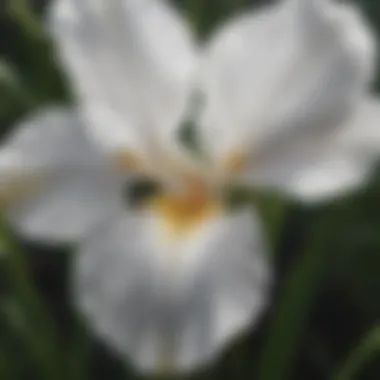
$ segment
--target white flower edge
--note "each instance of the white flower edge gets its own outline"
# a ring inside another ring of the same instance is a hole
[[[42,110],[28,118],[15,128],[3,143],[0,149],[0,203],[12,225],[23,235],[33,240],[46,240],[57,243],[74,243],[88,232],[108,215],[120,209],[118,193],[122,179],[86,136],[78,114],[75,110],[66,109],[62,107],[53,107],[46,110]]]
[[[226,344],[258,321],[268,303],[271,287],[271,270],[262,239],[261,230],[258,220],[249,209],[234,214],[208,220],[190,237],[168,244],[163,237],[158,216],[151,213],[121,215],[118,219],[110,221],[106,228],[100,228],[82,245],[76,269],[73,293],[78,305],[97,333],[106,344],[124,357],[132,359],[132,363],[139,372],[152,374],[161,372],[178,373],[193,371],[209,365],[220,356]]]

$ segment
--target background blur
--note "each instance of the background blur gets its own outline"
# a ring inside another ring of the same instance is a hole
[[[306,208],[269,195],[259,195],[257,199],[274,249],[276,266],[278,274],[272,306],[258,327],[226,351],[220,362],[207,372],[197,375],[196,379],[321,380],[380,380],[380,299],[380,169],[371,184],[359,193],[322,207]],[[5,225],[1,228],[0,243],[0,380],[35,380],[135,379],[127,367],[90,337],[70,304],[68,285],[72,250],[68,247],[51,247],[24,241],[7,230]],[[63,75],[52,57],[52,47],[48,37],[43,33],[42,24],[46,0],[0,0],[0,135],[5,136],[16,122],[40,107],[59,102],[70,103],[70,93]],[[184,8],[202,36],[206,36],[215,25],[250,3],[260,3],[246,0],[182,0],[177,3]],[[377,32],[380,40],[380,0],[357,0]]]

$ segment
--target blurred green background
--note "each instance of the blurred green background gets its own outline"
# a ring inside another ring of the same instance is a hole
[[[274,248],[277,276],[272,306],[258,326],[234,345],[226,350],[220,361],[207,372],[195,375],[196,379],[321,380],[380,380],[380,236],[380,169],[368,187],[353,195],[327,205],[310,208],[300,206],[267,194],[258,196],[257,201]],[[99,343],[91,338],[70,304],[69,281],[72,250],[68,247],[51,247],[25,241],[8,231],[5,223],[1,230],[0,249],[0,380],[95,379],[135,379],[126,364],[116,358]],[[40,107],[59,102],[70,103],[70,92],[63,75],[53,58],[51,40],[44,34],[42,21],[47,0],[0,0],[0,116],[1,136],[6,135],[16,122]],[[260,3],[246,0],[180,0],[177,5],[184,8],[202,36],[207,36],[215,25],[246,6]],[[380,0],[357,0],[361,7],[380,37]]]

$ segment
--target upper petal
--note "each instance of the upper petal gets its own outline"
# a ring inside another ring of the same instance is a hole
[[[281,181],[277,185],[280,189],[288,195],[298,200],[309,203],[314,202],[321,202],[343,196],[357,189],[368,181],[372,168],[368,160],[359,159],[353,154],[336,153],[326,156],[322,156],[312,164],[289,168],[288,177],[283,176]]]
[[[347,150],[359,157],[368,157],[373,162],[379,158],[380,148],[380,102],[379,98],[371,95],[368,95],[363,99],[357,112],[347,125],[345,129],[337,136],[337,142],[340,148]]]
[[[206,105],[201,124],[200,133],[206,145],[218,159],[231,151],[242,150],[258,159],[261,152],[273,148],[284,142],[289,144],[298,134],[323,134],[333,129],[350,116],[352,109],[363,94],[373,74],[374,45],[371,34],[356,9],[350,6],[326,1],[291,0],[282,2],[249,15],[241,17],[227,25],[216,36],[211,44],[205,79],[205,97]]]
[[[336,133],[321,139],[312,138],[303,142],[297,150],[287,149],[279,150],[252,165],[250,172],[246,172],[242,181],[266,187],[273,187],[283,191],[296,198],[305,201],[322,201],[346,194],[365,184],[370,178],[378,162],[380,153],[380,107],[378,98],[367,96],[359,103],[357,111]]]
[[[4,142],[0,149],[0,201],[10,220],[20,232],[31,238],[44,239],[61,242],[70,242],[79,238],[89,231],[93,226],[119,207],[120,199],[121,179],[108,163],[106,159],[86,137],[77,114],[73,111],[59,108],[55,108],[37,113],[21,123]]]
[[[191,35],[186,25],[173,10],[163,0],[100,0],[96,1],[54,0],[50,15],[50,28],[57,42],[60,55],[77,90],[92,131],[100,143],[110,148],[130,147],[131,144],[143,146],[164,136],[170,135],[182,116],[191,87],[197,58]]]
[[[261,233],[258,223],[248,211],[209,220],[193,234],[177,241],[166,241],[158,215],[146,214],[125,215],[96,232],[84,245],[80,254],[75,279],[75,290],[79,305],[95,330],[109,346],[121,354],[129,357],[136,368],[143,372],[167,371],[180,372],[195,370],[215,359],[226,343],[256,321],[267,301],[270,281],[270,272],[268,264],[264,256]]]

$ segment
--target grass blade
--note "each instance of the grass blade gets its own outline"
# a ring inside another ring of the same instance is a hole
[[[354,380],[366,364],[372,360],[374,356],[380,354],[380,326],[374,327],[356,348],[349,354],[347,358],[343,363],[336,371],[331,380]]]
[[[306,250],[290,273],[278,305],[273,315],[273,319],[270,324],[269,335],[263,349],[259,365],[257,380],[287,380],[290,378],[294,357],[297,352],[300,340],[305,330],[312,305],[316,295],[320,278],[326,261],[326,251],[320,246],[323,244],[325,231],[329,231],[324,222],[317,228]],[[323,222],[327,219],[322,218]]]
[[[10,16],[23,28],[25,32],[33,38],[37,40],[45,40],[46,37],[44,31],[38,18],[33,11],[31,7],[31,2],[28,0],[9,0],[7,10]]]
[[[34,359],[41,374],[41,379],[61,379],[61,370],[58,364],[59,359],[57,351],[56,338],[53,321],[50,319],[49,314],[45,309],[43,302],[40,299],[31,279],[23,254],[3,225],[1,225],[1,240],[6,248],[7,253],[5,258],[9,272],[9,280],[17,301],[22,309],[23,313],[23,318],[27,324],[23,330],[25,343]],[[12,317],[10,322],[15,321]]]

